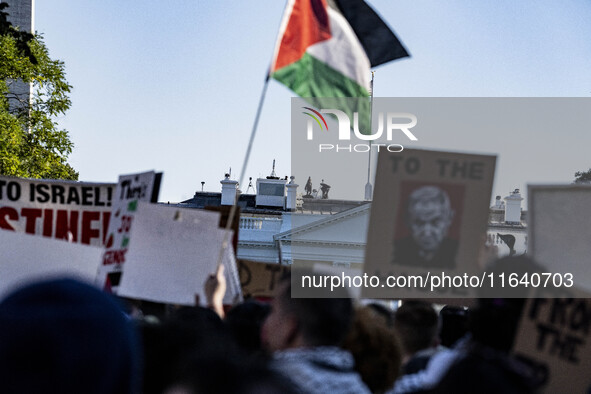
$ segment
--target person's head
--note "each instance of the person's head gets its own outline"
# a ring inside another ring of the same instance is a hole
[[[222,354],[230,358],[236,353],[236,349],[219,316],[210,309],[199,307],[183,307],[179,309],[171,310],[168,316],[164,317],[157,323],[146,321],[140,326],[143,349],[143,368],[144,372],[142,392],[146,394],[160,394],[175,381],[182,372],[189,359],[196,353],[206,357]]]
[[[399,374],[402,358],[402,350],[396,333],[388,326],[381,309],[374,306],[367,306],[356,309],[352,326],[342,346],[353,355],[355,362],[355,369],[372,392],[385,392],[393,386],[395,380]]]
[[[0,303],[0,390],[4,393],[31,393],[48,392],[71,393],[110,393],[123,394],[136,392],[139,387],[139,359],[135,333],[132,324],[112,298],[94,287],[71,279],[58,279],[32,284],[14,292]]]
[[[291,283],[289,278],[284,278],[279,285],[275,296],[272,302],[271,312],[266,319],[262,329],[261,338],[264,347],[271,352],[299,347],[332,346],[339,346],[348,332],[352,320],[353,312],[351,298],[291,298]]]
[[[454,212],[451,208],[449,197],[442,189],[434,186],[423,186],[413,191],[409,196],[407,208],[407,224],[411,231],[411,234],[414,240],[421,249],[430,252],[436,251],[447,234],[449,228],[453,220]]]
[[[382,319],[384,323],[388,328],[392,328],[394,323],[394,314],[391,309],[388,308],[383,305],[378,303],[373,302],[365,305],[372,310],[377,317]]]
[[[249,354],[258,354],[261,350],[261,328],[267,316],[270,312],[271,307],[267,304],[252,300],[250,300],[233,307],[226,315],[224,323],[236,342],[243,350]]]
[[[441,324],[440,325],[439,331],[440,345],[447,347],[452,347],[456,341],[463,337],[468,331],[468,326],[469,310],[461,307],[446,305],[440,311],[439,315]]]
[[[407,301],[395,312],[394,329],[398,333],[406,357],[410,357],[415,353],[419,351],[437,345],[438,316],[432,305],[422,301]]]

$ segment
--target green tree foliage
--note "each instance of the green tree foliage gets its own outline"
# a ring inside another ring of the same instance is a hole
[[[591,183],[591,167],[589,170],[585,171],[577,171],[575,174],[575,178],[574,183],[577,184],[587,184]]]
[[[56,121],[56,117],[65,113],[71,105],[69,95],[71,88],[65,78],[64,62],[50,58],[41,36],[18,31],[7,20],[6,3],[0,3],[0,174],[31,178],[78,179],[78,174],[67,162],[67,157],[72,151],[73,145],[66,130],[60,129]],[[32,97],[18,89],[18,84],[31,84]]]

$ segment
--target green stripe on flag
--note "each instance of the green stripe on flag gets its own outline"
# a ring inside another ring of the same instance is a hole
[[[353,124],[353,112],[359,112],[359,129],[364,134],[370,134],[369,118],[370,110],[369,92],[361,85],[307,53],[300,60],[278,70],[272,74],[273,78],[285,85],[318,109],[338,109],[344,111],[349,117],[352,128]]]
[[[306,53],[300,60],[278,70],[272,74],[273,78],[282,83],[288,87],[301,97],[369,97],[369,93],[365,88],[336,70]]]

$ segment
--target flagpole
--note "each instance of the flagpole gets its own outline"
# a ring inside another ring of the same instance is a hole
[[[365,200],[368,201],[372,199],[373,189],[370,179],[371,157],[371,139],[368,143],[368,159],[367,178],[367,182],[365,186]],[[372,79],[371,77],[370,88],[370,123],[369,121],[370,127],[369,134],[373,133],[372,132],[372,120],[374,89],[374,77],[375,71],[371,71]]]
[[[271,65],[268,69],[265,79],[256,114],[245,156],[239,180],[238,187],[240,187],[243,183],[246,169],[249,159],[260,116],[261,115],[264,102],[271,75],[271,69],[276,57],[279,46],[277,44]],[[233,220],[237,209],[239,196],[237,189],[234,203],[231,207],[225,230],[229,230],[232,228]],[[218,271],[222,263],[224,250],[228,247],[228,231],[226,233],[218,255],[217,267]],[[288,19],[284,17],[282,21],[282,25],[287,25]],[[281,35],[278,35],[278,40],[281,40]],[[285,7],[287,8],[289,4],[289,0]]]
[[[269,83],[270,77],[269,73],[267,73],[258,106],[250,136],[240,175],[238,186],[239,188],[243,185],[244,178],[252,147],[256,133],[266,94]],[[232,228],[234,217],[236,213],[238,204],[239,195],[238,193],[239,189],[237,189],[234,204],[231,206],[228,218],[226,223],[225,230],[229,230]],[[226,232],[222,245],[218,254],[217,265],[215,265],[219,268],[223,261],[224,250],[228,247],[229,237],[229,232]]]

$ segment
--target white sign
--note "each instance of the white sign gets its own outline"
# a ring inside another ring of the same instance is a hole
[[[102,246],[108,227],[115,184],[16,178],[12,177],[0,177],[0,229],[30,234],[50,238],[66,240],[70,242]]]
[[[529,204],[528,253],[549,271],[562,274],[571,274],[575,286],[591,293],[591,273],[589,264],[591,257],[591,223],[589,219],[591,215],[591,186],[584,185],[536,186],[528,185],[528,192]]]
[[[124,175],[120,176],[113,198],[111,218],[108,229],[102,263],[97,274],[96,283],[108,291],[115,291],[118,283],[113,283],[113,273],[119,277],[125,262],[130,240],[130,233],[138,201],[156,202],[160,183],[161,175],[152,171],[143,173]]]
[[[184,305],[195,305],[196,294],[201,301],[205,302],[204,284],[209,275],[216,272],[218,257],[222,249],[222,244],[225,240],[228,246],[224,250],[223,263],[225,267],[227,287],[224,303],[229,304],[240,297],[240,287],[234,254],[231,245],[232,233],[218,227],[220,214],[216,212],[192,209],[183,209],[161,205],[139,203],[136,211],[130,245],[127,255],[125,268],[118,290],[118,295],[157,302]]]
[[[30,282],[64,276],[73,277],[90,283],[94,280],[102,252],[102,248],[59,241],[52,239],[14,232],[6,231],[0,231],[0,248],[2,252],[0,259],[0,296],[4,296],[9,292]]]

